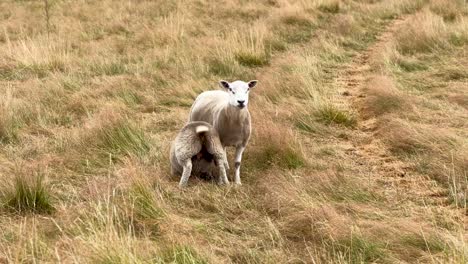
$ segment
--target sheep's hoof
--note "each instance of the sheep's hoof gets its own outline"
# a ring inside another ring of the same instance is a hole
[[[239,181],[236,181],[235,184],[239,186],[243,184]]]
[[[218,181],[218,185],[222,186],[223,185],[229,186],[228,185],[230,184],[228,180],[227,182],[225,181]]]
[[[184,189],[189,185],[185,183],[186,184],[179,184],[179,188],[182,189]]]

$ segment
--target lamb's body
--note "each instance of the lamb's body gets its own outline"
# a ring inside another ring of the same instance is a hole
[[[230,84],[222,81],[221,83],[228,89],[232,89],[237,88],[237,92],[246,94],[235,97],[234,89],[229,92],[218,90],[204,92],[198,96],[191,109],[189,121],[204,121],[212,125],[219,135],[221,143],[224,147],[233,146],[236,148],[235,167],[235,184],[241,184],[240,175],[240,168],[242,156],[251,134],[251,118],[247,106],[248,95],[250,84],[239,81]],[[233,88],[229,88],[231,84]],[[251,87],[255,86],[256,82]]]
[[[219,169],[219,184],[228,183],[226,172],[227,165],[225,153],[215,129],[209,124],[205,122],[190,122],[182,128],[171,146],[170,156],[172,173],[182,175],[179,185],[181,187],[185,187],[191,174],[194,173],[205,173],[211,171],[212,159]]]

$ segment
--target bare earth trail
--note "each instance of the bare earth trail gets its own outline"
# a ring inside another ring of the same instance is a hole
[[[387,199],[391,200],[397,204],[404,201],[422,202],[426,206],[434,205],[435,206],[448,205],[447,191],[435,181],[423,175],[419,175],[409,170],[410,166],[393,155],[382,141],[376,134],[376,118],[363,118],[358,114],[358,124],[355,133],[356,138],[352,141],[353,147],[349,149],[349,154],[354,156],[358,164],[362,165],[364,170],[371,170],[368,172],[383,188]],[[351,108],[359,112],[358,102],[366,97],[365,90],[366,84],[368,79],[379,74],[373,63],[383,59],[382,54],[385,50],[386,46],[390,44],[394,36],[394,33],[413,15],[407,15],[391,22],[377,38],[376,42],[355,57],[352,62],[345,67],[337,81],[340,88],[340,93],[344,104],[351,105]]]

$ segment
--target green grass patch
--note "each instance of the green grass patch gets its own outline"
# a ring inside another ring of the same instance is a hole
[[[237,61],[233,60],[224,60],[217,58],[212,58],[208,60],[209,73],[217,75],[222,77],[226,79],[242,79],[243,75],[245,72],[238,63]]]
[[[416,248],[427,252],[436,253],[444,251],[446,247],[446,243],[440,238],[434,235],[426,234],[427,235],[419,234],[409,234],[411,235],[406,235],[402,237],[401,242],[402,244]]]
[[[41,79],[47,77],[50,73],[57,72],[65,72],[66,68],[64,63],[60,61],[52,61],[48,63],[34,64],[27,64],[29,65],[22,64],[14,66],[0,66],[0,79],[11,81],[24,81],[30,79],[37,78]]]
[[[207,264],[209,263],[204,257],[200,255],[192,248],[188,246],[181,246],[177,245],[163,252],[163,262],[165,263],[182,264]]]
[[[406,72],[411,72],[428,70],[429,67],[422,62],[415,59],[401,59],[397,61],[397,64],[399,68]]]
[[[174,97],[162,99],[159,103],[163,106],[173,107],[177,106],[180,107],[184,107],[188,108],[192,106],[193,102],[193,99],[191,98],[184,98],[180,96],[176,97],[174,95]]]
[[[423,8],[427,2],[427,0],[413,0],[409,1],[401,1],[398,6],[399,9],[401,13],[406,14],[413,14]]]
[[[337,242],[337,247],[338,251],[342,257],[350,263],[377,263],[384,262],[387,257],[387,254],[383,248],[378,244],[365,238],[360,235],[352,234],[350,238],[341,240]]]
[[[105,122],[102,126],[96,127],[86,132],[80,140],[76,143],[75,147],[77,152],[74,156],[81,157],[78,159],[72,159],[67,164],[74,170],[76,169],[81,170],[83,169],[87,172],[91,172],[93,168],[100,168],[108,166],[110,162],[119,161],[122,157],[129,156],[135,156],[139,158],[146,157],[150,149],[150,144],[148,139],[142,130],[134,125],[126,118],[119,117],[117,120],[109,121],[104,120],[98,122]],[[75,161],[79,161],[78,165]]]
[[[21,176],[16,176],[12,187],[3,193],[3,199],[7,208],[21,213],[28,212],[49,214],[53,212],[54,210],[53,204],[51,198],[50,191],[47,185],[45,184],[43,175],[35,175],[34,179],[27,179]]]
[[[287,50],[287,43],[278,38],[269,38],[265,40],[265,46],[268,50],[273,51],[281,52]]]
[[[288,43],[299,43],[308,41],[312,36],[315,25],[308,19],[303,17],[290,15],[282,18],[281,17],[280,24],[276,26],[281,38]]]
[[[143,100],[141,96],[135,92],[129,89],[123,89],[119,91],[116,93],[117,97],[121,99],[126,105],[131,106],[135,106],[141,104]]]
[[[248,249],[246,250],[240,250],[234,254],[233,253],[230,257],[232,263],[243,264],[271,264],[278,263],[278,260],[273,257],[269,256],[264,250],[258,249]]]
[[[451,44],[455,46],[462,47],[467,44],[468,44],[468,32],[452,32],[449,36],[448,40],[450,43]]]
[[[315,114],[318,120],[328,125],[332,124],[336,124],[341,125],[348,127],[355,127],[357,123],[356,117],[350,112],[339,109],[335,106],[331,104],[327,104],[320,107],[316,110]]]
[[[160,219],[164,216],[164,212],[158,204],[158,202],[155,196],[154,190],[151,190],[148,185],[147,187],[144,183],[138,182],[133,184],[130,194],[133,201],[134,205],[135,212],[138,217],[139,218],[143,219],[156,220]]]
[[[240,65],[248,67],[259,67],[264,66],[269,64],[270,57],[266,54],[257,54],[250,52],[240,52],[235,54],[235,58],[239,63]]]
[[[290,146],[285,146],[274,144],[266,144],[259,149],[258,153],[255,154],[255,166],[261,170],[265,170],[269,168],[273,165],[277,166],[284,169],[297,169],[306,166],[306,161],[302,154],[297,148]]]
[[[4,117],[0,117],[0,143],[8,144],[11,143],[17,142],[19,135],[19,130],[21,126],[21,122],[20,122],[14,118],[10,117],[2,116]]]
[[[137,128],[129,123],[128,121],[122,120],[116,124],[103,128],[98,135],[98,147],[107,153],[111,153],[115,155],[127,154],[134,154],[138,156],[142,156],[148,152],[150,148],[150,146],[142,130]]]
[[[309,188],[308,192],[312,195],[317,197],[322,196],[325,192],[326,196],[324,198],[328,201],[342,202],[347,203],[347,202],[364,203],[377,203],[381,202],[385,199],[365,186],[360,185],[360,184],[352,179],[348,178],[344,175],[340,173],[336,173],[334,174],[328,175],[327,179],[321,183],[319,187],[313,187]],[[328,159],[328,157],[323,157],[323,155],[317,158],[322,158]]]
[[[129,70],[127,65],[121,61],[112,61],[110,62],[103,62],[95,63],[90,65],[89,70],[92,76],[99,76],[103,75],[110,76],[120,75],[124,74],[129,73]]]
[[[319,10],[323,12],[329,13],[333,13],[334,14],[339,12],[340,10],[340,3],[337,1],[328,1],[330,2],[320,4],[318,7]]]

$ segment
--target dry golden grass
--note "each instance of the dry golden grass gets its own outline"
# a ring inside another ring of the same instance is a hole
[[[51,262],[78,263],[466,263],[468,254],[466,226],[468,153],[466,82],[468,33],[466,5],[460,1],[367,0],[351,1],[338,0],[184,1],[175,0],[139,1],[11,1],[0,1],[0,159],[0,263]],[[203,91],[217,88],[217,80],[255,79],[261,82],[252,92],[250,109],[253,119],[253,136],[245,153],[242,171],[243,187],[220,187],[212,182],[194,178],[184,192],[177,188],[178,178],[170,176],[168,157],[170,142],[184,123],[194,98]],[[369,59],[377,68],[359,81],[359,92],[344,97],[342,77],[355,57],[359,57],[376,41],[384,42],[386,49]],[[388,40],[377,38],[393,20],[406,15],[406,20]],[[389,160],[402,165],[408,176],[394,176],[386,171]],[[384,156],[366,156],[366,149],[384,148]],[[50,3],[48,27],[44,2]],[[370,132],[363,130],[368,123],[375,125]]]
[[[366,97],[362,100],[361,107],[362,108],[360,112],[364,118],[368,118],[391,113],[396,111],[401,112],[410,113],[412,107],[409,99],[404,97],[402,93],[396,88],[394,83],[390,78],[383,76],[373,76],[369,81],[368,79],[364,92],[366,93]]]

